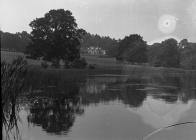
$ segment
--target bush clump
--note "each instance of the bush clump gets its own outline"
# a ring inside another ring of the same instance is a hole
[[[72,65],[73,68],[77,68],[81,69],[86,68],[87,64],[86,60],[84,59],[86,58],[82,58],[80,59],[76,59],[72,64]]]
[[[91,69],[95,69],[96,65],[97,64],[89,64],[88,68]]]
[[[44,69],[48,68],[49,65],[48,64],[46,61],[42,61],[44,62],[41,62],[41,67],[46,68]]]
[[[60,66],[60,64],[58,60],[54,59],[53,61],[52,59],[52,63],[51,67],[55,68],[59,68]]]

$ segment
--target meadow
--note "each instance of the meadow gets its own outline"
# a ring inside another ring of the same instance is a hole
[[[19,56],[21,56],[27,61],[28,65],[29,68],[35,70],[46,71],[50,73],[53,72],[60,72],[61,70],[61,73],[66,70],[66,73],[80,73],[80,72],[84,73],[95,74],[104,73],[108,74],[123,73],[137,72],[138,73],[145,72],[143,71],[152,73],[154,72],[158,73],[161,72],[166,71],[173,74],[184,73],[189,72],[187,73],[194,72],[196,71],[194,70],[186,70],[179,68],[174,68],[156,67],[152,67],[148,65],[136,65],[120,62],[116,61],[116,59],[114,58],[105,57],[91,56],[82,56],[80,57],[84,57],[89,65],[94,65],[95,69],[65,69],[64,70],[63,65],[61,62],[61,67],[60,69],[50,68],[50,67],[46,69],[41,68],[41,60],[36,60],[25,58],[25,54],[20,52],[15,52],[1,51],[1,61],[5,60],[6,62],[10,63]],[[49,64],[51,64],[50,61]]]
[[[23,57],[27,60],[29,65],[39,65],[41,62],[41,60],[34,60],[25,58],[25,54],[20,52],[13,52],[5,51],[1,51],[1,60],[7,60],[5,61],[10,62],[17,58],[18,56],[22,56]],[[86,60],[88,64],[93,64],[102,65],[104,64],[110,66],[120,65],[116,62],[115,58],[102,57],[90,56],[82,56],[80,57],[84,57]]]

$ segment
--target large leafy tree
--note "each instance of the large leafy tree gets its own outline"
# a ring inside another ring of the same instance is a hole
[[[146,43],[140,35],[136,34],[131,34],[133,35],[127,36],[122,40],[119,43],[119,50],[117,58],[119,60],[123,60],[128,61],[134,63],[143,63],[147,62],[147,45]]]
[[[75,19],[70,11],[66,11],[63,9],[59,9],[57,10],[51,10],[42,17],[41,18],[37,18],[30,23],[30,27],[32,28],[31,37],[32,42],[27,48],[26,53],[31,55],[32,57],[36,58],[43,57],[44,60],[52,61],[58,63],[62,59],[65,63],[69,63],[74,61],[75,60],[80,58],[80,47],[79,49],[81,35],[86,32],[83,30],[78,28]]]
[[[175,39],[171,38],[172,39],[168,39],[164,41],[161,43],[162,49],[161,55],[160,55],[158,59],[159,59],[161,66],[166,67],[179,67],[180,65],[180,54],[178,46],[178,42]]]

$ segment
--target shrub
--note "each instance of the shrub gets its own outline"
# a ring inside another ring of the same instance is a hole
[[[55,68],[59,68],[60,66],[59,60],[54,59],[53,61],[52,59],[52,65],[51,66]]]
[[[68,61],[65,61],[64,64],[64,68],[67,69],[71,68],[72,67],[72,63]]]
[[[42,61],[44,62],[41,62],[41,66],[46,69],[46,67],[47,69],[49,65],[48,64],[46,61]]]
[[[37,60],[37,58],[32,56],[27,55],[26,57],[25,55],[25,58],[30,59]]]
[[[84,59],[86,58],[80,58],[82,59],[77,59],[72,63],[72,67],[75,68],[82,68],[80,69],[85,68],[86,68],[87,64],[86,60]]]
[[[91,69],[95,69],[96,65],[97,64],[89,64],[88,68]]]

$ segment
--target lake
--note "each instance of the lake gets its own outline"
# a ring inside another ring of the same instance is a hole
[[[149,140],[195,140],[196,136],[196,124],[191,122],[196,122],[196,72],[183,72],[177,73],[164,71],[154,72],[140,72],[131,72],[123,72],[116,74],[109,74],[105,73],[99,74],[87,74],[79,79],[73,80],[65,80],[67,76],[49,76],[41,74],[28,79],[28,88],[27,93],[19,98],[18,103],[20,106],[19,117],[20,115],[20,121],[18,125],[22,139],[27,140],[113,140],[140,140],[144,139]],[[185,123],[183,124],[165,128],[168,126],[181,123]]]

